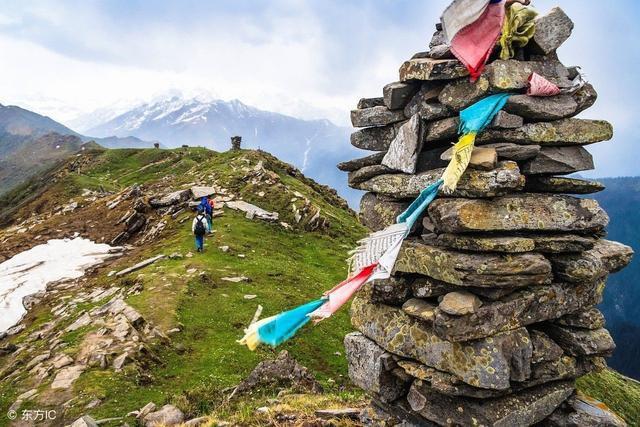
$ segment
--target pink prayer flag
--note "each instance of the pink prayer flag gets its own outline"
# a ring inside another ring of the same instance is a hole
[[[482,15],[474,22],[458,32],[451,42],[451,52],[466,66],[470,73],[472,82],[479,77],[483,70],[486,62],[494,47],[500,35],[505,15],[505,5],[503,0],[497,3],[492,3],[488,5]]]
[[[324,294],[327,299],[325,303],[309,315],[316,323],[324,319],[329,317],[342,307],[367,281],[377,266],[377,262],[365,267],[354,276],[342,282],[329,291]]]
[[[559,94],[561,91],[558,86],[544,78],[544,77],[534,72],[530,76],[528,80],[529,82],[529,87],[527,91],[527,95],[532,96],[541,96],[539,97],[553,96]]]

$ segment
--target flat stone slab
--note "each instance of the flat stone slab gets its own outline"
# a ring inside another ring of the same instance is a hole
[[[548,59],[544,61],[520,61],[512,59],[510,60],[496,60],[487,65],[483,74],[488,80],[489,88],[492,92],[499,92],[524,89],[528,87],[528,79],[534,71],[560,87],[567,87],[570,85],[569,72],[560,61],[552,59]]]
[[[529,332],[532,341],[533,349],[532,364],[537,364],[547,362],[551,362],[559,360],[564,354],[563,349],[547,335],[541,331],[532,328]]]
[[[351,122],[354,127],[384,126],[405,120],[404,113],[403,111],[393,111],[388,109],[384,106],[378,106],[369,108],[352,110],[351,113]]]
[[[503,287],[516,287],[540,285],[551,282],[551,266],[548,260],[540,254],[531,253],[507,255],[501,254],[459,252],[424,244],[414,240],[406,240],[403,245],[395,265],[395,270],[400,272],[421,274],[454,285],[498,288]]]
[[[599,239],[595,244],[592,249],[578,254],[561,254],[550,256],[555,275],[561,280],[577,283],[585,281],[592,281],[618,271],[628,265],[634,253],[632,248],[621,243],[603,239]]]
[[[422,299],[416,298],[411,298],[405,302],[402,306],[402,310],[409,315],[425,322],[432,323],[435,317],[435,312],[436,306]]]
[[[474,147],[469,163],[469,167],[484,170],[492,170],[497,166],[498,160],[497,152],[494,148],[480,147]],[[450,161],[453,155],[453,146],[440,155],[442,160]]]
[[[608,216],[595,200],[578,198],[562,195],[547,195],[517,194],[486,200],[480,199],[438,198],[428,207],[429,215],[436,228],[441,232],[453,233],[515,231],[542,231],[573,232],[581,234],[602,230],[609,222]]]
[[[404,62],[399,71],[400,82],[405,82],[413,80],[448,80],[468,76],[468,71],[464,65],[456,59],[441,59],[420,58],[408,60]]]
[[[394,82],[383,86],[383,97],[385,106],[390,110],[404,109],[404,108],[420,88],[420,84],[398,82]]]
[[[75,381],[79,378],[86,368],[86,366],[82,365],[72,365],[61,369],[56,375],[51,385],[51,389],[66,389],[70,388]]]
[[[556,96],[546,97],[539,97],[524,95],[513,95],[509,97],[504,107],[504,111],[517,115],[530,120],[540,120],[544,121],[561,119],[570,117],[576,114],[578,104],[572,96],[567,94],[561,94]]]
[[[597,308],[593,307],[586,310],[566,315],[554,320],[554,323],[565,326],[588,329],[599,329],[605,327],[605,317]]]
[[[384,304],[399,306],[409,299],[411,292],[411,286],[412,280],[406,277],[398,276],[391,276],[390,278],[386,279],[373,280],[369,285],[371,290],[369,296],[369,302]]]
[[[541,147],[538,145],[520,145],[512,143],[493,143],[491,144],[483,144],[482,147],[490,148],[494,148],[498,155],[499,159],[503,160],[524,161],[535,157],[539,154]]]
[[[531,192],[550,193],[575,194],[590,194],[599,192],[605,189],[604,185],[597,181],[565,177],[547,176],[531,176],[527,178],[525,185],[525,191]]]
[[[536,19],[535,23],[536,27],[534,35],[531,41],[531,49],[536,52],[547,55],[553,52],[568,39],[572,32],[574,25],[572,21],[560,7],[554,7],[549,13]]]
[[[585,145],[610,140],[613,135],[613,128],[608,121],[570,118],[549,122],[543,122],[529,123],[517,129],[488,129],[478,135],[477,139],[479,143],[485,142],[489,143],[498,142],[512,142],[526,145],[530,144],[556,146]],[[428,132],[427,141],[429,136]]]
[[[407,398],[412,409],[427,419],[442,425],[462,425],[467,426],[478,425],[496,427],[527,426],[533,425],[541,421],[549,415],[574,392],[574,386],[572,382],[558,382],[540,386],[502,397],[481,400],[470,398],[453,397],[437,393],[425,386],[419,379],[412,384]]]
[[[564,253],[581,252],[591,249],[595,243],[595,238],[576,235],[533,235],[511,236],[489,235],[473,235],[444,233],[439,235],[431,234],[422,236],[424,243],[460,250],[478,252],[492,252],[521,253],[534,251],[546,253]]]
[[[354,384],[368,392],[375,393],[383,402],[391,402],[405,395],[408,389],[409,382],[400,378],[391,372],[397,366],[391,354],[379,346],[375,342],[358,332],[345,335],[344,343],[348,364],[349,377]]]
[[[365,157],[343,162],[342,162],[337,165],[338,169],[342,171],[349,172],[357,170],[367,166],[379,165],[384,157],[385,152],[380,152]]]
[[[358,101],[357,108],[358,109],[362,109],[374,107],[379,106],[384,106],[384,98],[382,97],[376,97],[374,98],[362,98]]]
[[[366,150],[377,151],[387,151],[397,132],[402,123],[402,122],[393,125],[378,127],[373,127],[361,129],[351,134],[350,141],[354,147]]]
[[[604,286],[602,282],[579,284],[556,284],[535,287],[519,290],[509,295],[502,300],[484,304],[476,309],[471,313],[464,315],[454,315],[444,310],[439,310],[436,314],[434,324],[434,330],[439,337],[453,342],[466,341],[490,336],[497,333],[557,318],[570,313],[598,304],[601,300],[601,291]]]
[[[527,175],[556,174],[566,174],[593,169],[594,165],[592,156],[587,150],[580,146],[569,146],[565,147],[543,147],[537,156],[523,164],[522,168],[522,172]]]
[[[394,173],[394,170],[384,165],[379,164],[377,165],[365,166],[355,171],[349,172],[348,177],[348,185],[357,189],[357,185],[370,179],[376,176],[385,174]]]
[[[529,372],[522,372],[519,367],[529,367],[532,349],[528,333],[524,328],[507,333],[498,334],[486,340],[479,340],[462,343],[453,343],[442,340],[424,323],[410,316],[398,308],[382,305],[368,303],[358,295],[351,305],[351,318],[353,326],[384,349],[398,356],[415,359],[428,366],[453,374],[466,383],[477,387],[500,390],[509,388],[511,377],[522,378]]]
[[[493,197],[506,194],[513,191],[520,191],[524,185],[524,178],[515,162],[500,162],[495,170],[483,171],[469,168],[463,174],[453,195],[463,197]],[[403,174],[388,174],[378,175],[353,187],[361,190],[374,192],[398,199],[415,198],[423,189],[437,181],[444,171],[444,167],[413,175]]]
[[[594,355],[603,356],[610,356],[616,347],[614,342],[608,331],[603,328],[592,330],[580,328],[576,328],[554,324],[547,324],[543,329],[545,333],[551,337],[567,353],[574,356],[590,356]]]
[[[475,82],[471,82],[468,78],[459,79],[446,84],[437,98],[441,104],[456,112],[461,110],[471,105],[489,94],[490,86],[489,80],[484,76],[480,76]]]

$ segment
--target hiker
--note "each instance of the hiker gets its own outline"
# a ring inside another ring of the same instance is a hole
[[[202,208],[202,210],[206,217],[208,226],[208,233],[212,233],[212,216],[213,210],[211,205],[210,204],[208,195],[201,198],[201,200],[200,205],[197,207]]]
[[[207,218],[202,207],[198,206],[197,210],[197,214],[193,221],[192,226],[192,231],[195,237],[196,248],[198,252],[202,252],[204,248],[204,238],[209,229],[208,224]]]
[[[215,208],[215,202],[213,198],[209,197],[209,199],[208,201],[211,211],[210,219],[209,224],[209,233],[211,233],[213,232],[212,223],[213,211]]]

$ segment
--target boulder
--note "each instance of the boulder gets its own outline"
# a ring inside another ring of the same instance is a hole
[[[464,341],[487,337],[494,334],[553,319],[595,305],[601,301],[601,292],[604,282],[578,284],[556,284],[535,287],[519,290],[509,295],[502,300],[487,303],[468,312],[460,314],[441,309],[436,315],[434,322],[434,330],[440,338],[455,342]]]
[[[357,170],[367,166],[372,166],[381,164],[382,159],[386,153],[384,152],[380,152],[365,157],[348,161],[342,162],[337,165],[338,169],[343,170],[341,171],[349,172]]]
[[[402,310],[410,316],[411,316],[428,323],[432,323],[435,317],[435,312],[436,306],[422,299],[416,298],[411,298],[405,302],[402,306]]]
[[[544,332],[554,340],[567,353],[573,356],[590,356],[595,355],[609,357],[616,346],[608,331],[603,328],[592,330],[580,328],[576,328],[554,324],[548,324],[543,327]]]
[[[555,320],[554,323],[565,326],[588,329],[599,329],[605,327],[605,317],[597,308],[593,307],[582,311],[565,315]]]
[[[381,106],[385,105],[383,97],[376,97],[374,98],[361,98],[358,103],[357,105],[357,109],[363,109]]]
[[[455,316],[461,316],[474,313],[479,309],[483,302],[475,295],[469,292],[461,291],[454,291],[446,294],[440,301],[438,307],[440,311]]]
[[[397,124],[387,126],[367,128],[359,130],[351,134],[350,141],[354,147],[366,150],[377,151],[387,151],[391,143],[396,135],[401,123],[395,123]]]
[[[535,33],[528,46],[534,52],[546,55],[554,52],[563,42],[569,38],[574,27],[573,23],[560,7],[554,7],[549,13],[536,19],[535,24]]]
[[[392,355],[379,346],[373,341],[358,332],[354,332],[346,335],[344,342],[348,363],[348,371],[351,381],[357,386],[368,392],[373,393],[384,402],[391,402],[405,395],[410,384],[407,380],[394,375],[392,371],[397,367]]]
[[[149,427],[172,426],[184,423],[184,414],[175,406],[168,404],[163,406],[160,410],[150,413],[144,417],[143,422],[145,427]]]
[[[517,254],[510,255],[485,253],[471,253],[459,252],[424,244],[414,240],[406,240],[402,246],[394,269],[399,272],[421,274],[454,285],[498,288],[503,287],[515,287],[539,285],[549,283],[551,279],[551,265],[542,255],[533,253]]]
[[[394,110],[403,109],[420,88],[420,84],[410,83],[394,82],[384,86],[383,91],[383,95],[384,103],[389,110]]]
[[[423,322],[413,318],[400,309],[384,305],[367,303],[364,298],[357,296],[351,305],[351,319],[354,327],[386,350],[398,356],[414,359],[426,365],[454,375],[466,383],[477,387],[500,390],[509,388],[511,377],[522,378],[526,374],[520,367],[529,367],[532,350],[531,343],[527,332],[524,328],[506,333],[498,334],[486,340],[478,340],[462,343],[453,343],[442,340]],[[487,358],[487,353],[493,357]]]
[[[360,210],[359,217],[361,223],[373,231],[379,231],[394,223],[398,215],[404,211],[409,206],[409,202],[402,202],[385,200],[374,193],[369,192],[362,197],[360,203]]]
[[[577,283],[585,281],[592,281],[618,271],[628,265],[633,255],[633,248],[620,243],[602,239],[596,242],[592,249],[578,254],[558,254],[550,257],[553,266],[554,274],[561,280]]]
[[[598,192],[604,190],[606,186],[596,181],[565,177],[547,176],[531,176],[527,178],[525,185],[525,191],[531,192],[548,193],[581,194],[589,194]]]
[[[185,202],[191,198],[191,189],[186,189],[173,192],[162,196],[154,197],[149,200],[149,204],[154,208],[160,208],[175,205],[179,203]]]
[[[595,200],[578,198],[562,195],[549,195],[517,194],[487,200],[481,199],[448,199],[444,198],[436,199],[428,208],[429,215],[436,228],[441,232],[455,233],[474,232],[522,231],[538,231],[573,232],[583,234],[602,230],[608,223],[609,218]]]
[[[538,145],[520,145],[512,143],[492,143],[490,144],[483,144],[482,147],[490,148],[494,148],[496,151],[499,159],[504,160],[521,161],[530,159],[536,157],[542,148]]]
[[[394,170],[410,174],[415,172],[419,153],[421,152],[423,141],[420,117],[416,114],[407,122],[401,126],[382,161],[382,165]]]
[[[561,94],[556,96],[544,97],[540,97],[524,95],[513,95],[509,97],[504,107],[504,111],[523,117],[530,120],[543,120],[541,121],[555,120],[570,117],[576,113],[578,105],[572,96],[567,94]]]
[[[421,58],[417,59],[413,59],[404,62],[399,71],[400,81],[405,82],[412,80],[449,80],[467,76],[469,74],[467,69],[462,63],[455,59],[442,59]]]
[[[495,170],[483,171],[470,168],[463,174],[453,195],[463,197],[494,197],[522,189],[525,180],[520,173],[517,164],[513,162],[500,162]],[[365,191],[370,191],[397,199],[414,198],[425,188],[438,180],[445,169],[435,169],[426,172],[422,172],[415,175],[399,174],[385,174],[376,176],[364,182],[358,184],[353,187]]]
[[[379,106],[362,109],[351,110],[351,122],[354,127],[367,127],[371,126],[375,127],[384,126],[405,120],[403,111],[392,111],[383,106]]]
[[[528,145],[530,144],[559,146],[572,145],[583,145],[610,140],[614,134],[611,124],[602,120],[593,120],[570,118],[549,122],[543,122],[529,123],[517,129],[488,129],[478,135],[477,142],[511,142]],[[429,132],[425,138],[429,141]]]
[[[569,381],[546,384],[509,395],[492,399],[457,398],[434,392],[423,384],[419,379],[412,384],[407,398],[413,411],[417,412],[425,418],[441,425],[479,425],[495,427],[527,426],[536,424],[548,416],[568,397],[573,393],[574,389],[573,383]]]
[[[522,172],[527,175],[554,174],[565,174],[574,173],[579,171],[590,170],[594,168],[593,159],[591,155],[587,150],[580,146],[569,146],[567,147],[543,147],[537,156],[523,164],[522,168]]]

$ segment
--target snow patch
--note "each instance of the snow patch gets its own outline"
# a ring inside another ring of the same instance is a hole
[[[98,244],[80,237],[72,239],[54,239],[20,253],[0,264],[0,333],[6,330],[20,321],[26,312],[22,302],[24,297],[46,289],[47,284],[58,281],[78,278],[84,275],[85,270],[90,267],[101,263],[108,258],[112,257],[118,249],[105,244]]]

